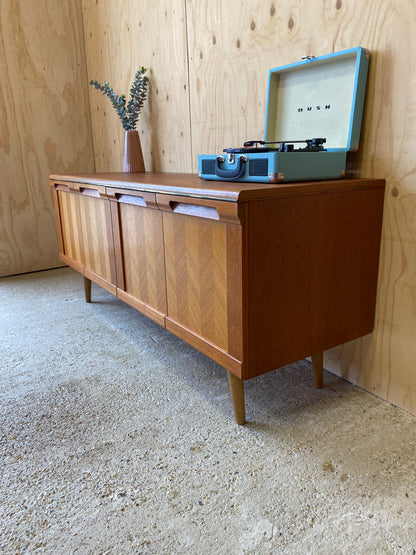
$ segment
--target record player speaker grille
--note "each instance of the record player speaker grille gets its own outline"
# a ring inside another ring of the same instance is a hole
[[[262,159],[250,159],[249,162],[249,175],[252,176],[267,176],[268,174],[268,160],[269,159],[266,158]]]
[[[202,164],[201,168],[202,170],[202,174],[207,175],[215,175],[215,159],[208,159],[206,160],[202,160]]]

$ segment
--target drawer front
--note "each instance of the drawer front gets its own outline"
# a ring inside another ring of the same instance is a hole
[[[242,205],[235,202],[220,201],[207,199],[158,194],[156,196],[157,206],[163,211],[197,217],[199,218],[237,224],[242,223]]]

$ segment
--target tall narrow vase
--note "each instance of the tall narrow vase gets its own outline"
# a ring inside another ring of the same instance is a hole
[[[145,172],[145,169],[142,151],[140,139],[138,131],[134,130],[132,131],[125,131],[124,157],[123,160],[123,172]]]

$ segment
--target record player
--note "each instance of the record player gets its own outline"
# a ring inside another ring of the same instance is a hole
[[[317,58],[309,56],[297,63],[269,70],[264,140],[251,140],[236,148],[226,148],[220,155],[198,155],[198,173],[201,178],[211,180],[276,183],[325,179],[337,179],[345,176],[347,152],[358,151],[370,53],[361,47],[351,49]]]

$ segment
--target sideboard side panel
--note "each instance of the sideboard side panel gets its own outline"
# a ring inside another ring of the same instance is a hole
[[[384,190],[380,188],[370,188],[356,191],[334,192],[277,199],[273,201],[251,203],[249,218],[249,329],[248,377],[252,377],[369,333],[373,330],[374,321]]]

